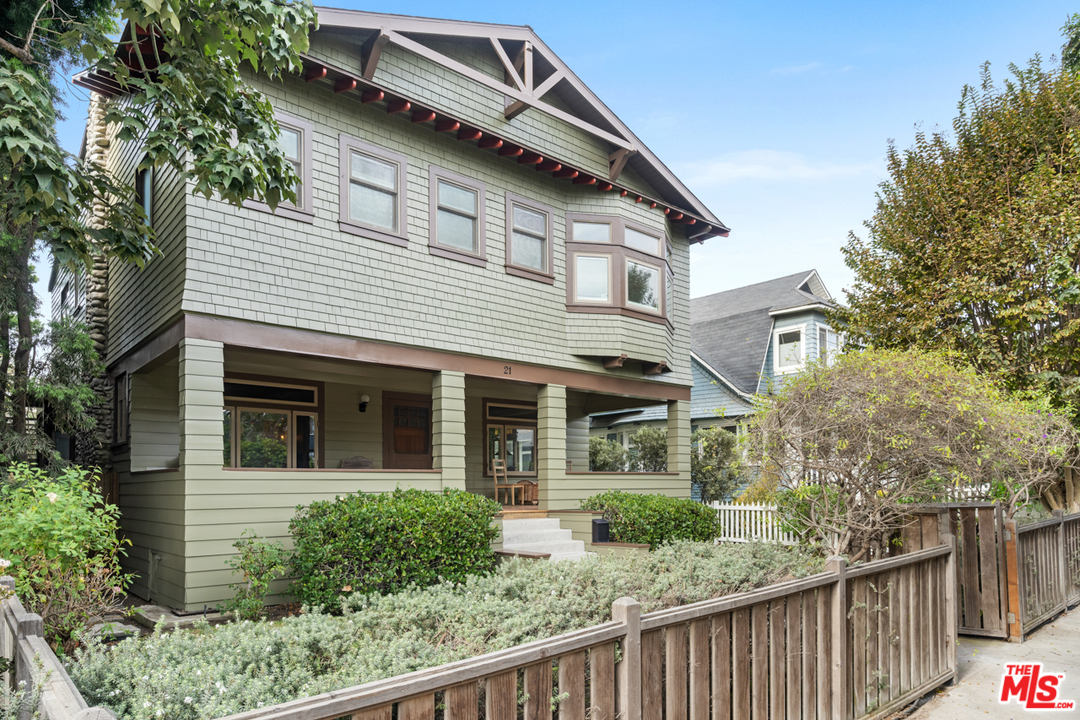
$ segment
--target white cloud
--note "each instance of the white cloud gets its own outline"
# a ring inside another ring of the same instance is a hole
[[[873,176],[884,171],[879,163],[864,163],[842,164],[825,161],[811,161],[801,154],[774,150],[758,149],[724,154],[718,157],[684,164],[676,173],[692,187],[724,184],[747,180],[784,181],[814,181],[844,178]]]
[[[785,66],[772,69],[769,74],[780,75],[798,75],[817,70],[825,66],[820,62],[813,62],[808,64],[793,66]]]

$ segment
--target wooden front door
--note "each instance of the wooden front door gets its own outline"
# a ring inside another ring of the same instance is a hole
[[[383,392],[383,424],[383,467],[387,469],[432,469],[431,427],[432,401],[430,396],[404,393]]]

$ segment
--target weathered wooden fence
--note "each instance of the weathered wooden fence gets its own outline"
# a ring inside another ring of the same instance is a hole
[[[709,506],[717,512],[720,528],[717,540],[724,542],[772,542],[784,544],[796,544],[795,534],[784,529],[780,521],[775,505],[765,504],[733,503],[714,502]]]
[[[1014,521],[1006,521],[1006,551],[1009,570],[1015,572],[1009,582],[1011,626],[1014,634],[1021,638],[1035,628],[1080,600],[1080,513],[1066,516],[1060,511],[1055,511],[1052,519],[1018,527]]]
[[[955,676],[956,656],[954,541],[946,535],[942,546],[849,569],[843,559],[831,559],[826,572],[750,592],[642,615],[637,601],[624,597],[613,605],[613,622],[431,669],[231,716],[227,720],[329,720],[348,716],[354,720],[518,720],[552,720],[554,696],[559,720],[698,720],[858,719],[883,716]]]
[[[115,716],[111,711],[101,708],[89,708],[43,636],[42,617],[32,613],[27,613],[18,598],[13,595],[15,585],[13,577],[0,577],[0,588],[13,596],[0,602],[0,656],[8,661],[10,670],[3,675],[4,686],[15,691],[21,681],[28,690],[37,682],[44,685],[38,710],[43,720],[115,720]]]

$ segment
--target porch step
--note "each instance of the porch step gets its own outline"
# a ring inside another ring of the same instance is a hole
[[[584,541],[573,540],[572,530],[562,528],[558,518],[531,518],[529,519],[504,519],[502,527],[503,531],[503,550],[530,551],[550,554],[552,561],[571,560],[578,560],[591,554],[585,552]]]

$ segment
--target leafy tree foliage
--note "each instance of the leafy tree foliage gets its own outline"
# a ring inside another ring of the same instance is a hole
[[[644,427],[630,436],[629,465],[631,470],[637,472],[664,472],[667,468],[667,428],[658,428]]]
[[[593,472],[621,472],[627,468],[628,460],[628,454],[625,448],[618,443],[599,436],[591,436],[589,444],[589,469]]]
[[[1074,73],[1080,71],[1080,13],[1073,13],[1061,29],[1066,41],[1062,48],[1062,64],[1063,68]]]
[[[702,503],[725,500],[732,496],[738,484],[738,475],[736,471],[737,457],[736,449],[737,443],[736,435],[718,426],[699,428],[691,436],[691,484],[698,489]]]
[[[813,364],[783,384],[773,398],[762,398],[750,435],[753,455],[763,466],[777,469],[783,514],[802,530],[838,554],[851,554],[857,559],[880,545],[901,526],[911,504],[940,501],[954,488],[968,488],[978,498],[1002,500],[1007,516],[1056,481],[1078,438],[1066,414],[1055,410],[1044,396],[1022,401],[1007,395],[986,377],[940,353],[873,349],[841,354],[832,365]]]
[[[147,156],[141,166],[173,166],[197,191],[209,197],[214,193],[237,205],[247,198],[260,197],[274,208],[281,199],[294,200],[295,173],[277,146],[278,129],[270,103],[241,79],[245,73],[261,73],[273,79],[300,68],[299,54],[308,48],[307,32],[317,19],[309,0],[291,0],[270,3],[221,0],[47,0],[35,9],[25,0],[17,0],[0,11],[11,24],[4,29],[22,33],[19,43],[0,38],[0,266],[5,280],[0,297],[0,347],[4,348],[5,371],[9,360],[12,383],[3,399],[12,421],[6,431],[22,437],[27,433],[31,355],[35,340],[32,260],[36,251],[48,246],[58,260],[74,267],[102,253],[142,265],[156,253],[153,232],[126,179],[111,177],[93,163],[84,163],[60,148],[54,130],[57,91],[51,80],[56,69],[68,69],[75,58],[92,64],[94,71],[113,80],[122,92],[106,109],[106,121],[117,127],[119,140],[142,142]],[[115,39],[116,17],[125,27],[118,48]]]

